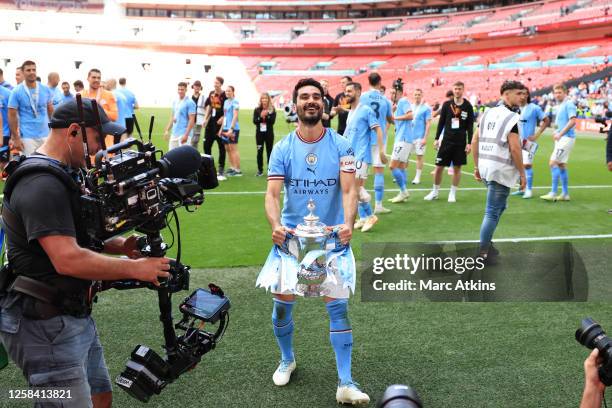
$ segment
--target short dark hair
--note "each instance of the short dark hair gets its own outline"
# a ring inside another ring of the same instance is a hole
[[[182,81],[178,83],[178,87],[183,87],[187,88],[188,86],[187,82],[184,82]]]
[[[355,90],[362,91],[362,86],[359,82],[355,82],[352,81],[346,84],[347,87],[350,86],[354,87]]]
[[[220,76],[216,76],[215,79],[223,85],[224,83],[224,78]]]
[[[61,84],[63,87],[64,84],[69,85],[70,85],[69,82],[65,81],[64,80]]]
[[[235,90],[234,86],[230,85],[229,85],[225,88],[228,89],[226,88],[231,88],[232,92],[235,92]]]
[[[26,66],[30,66],[32,65],[36,66],[36,64],[35,62],[30,60],[27,60],[23,62],[20,68],[21,68],[22,72]]]
[[[448,90],[445,95],[447,99],[448,98],[453,97],[454,95],[453,91],[452,90]]]
[[[100,74],[101,76],[101,72],[100,70],[96,68],[93,68],[89,70],[87,77],[89,78],[90,75],[95,72],[96,73]]]
[[[371,86],[375,86],[379,85],[382,79],[380,75],[381,74],[375,73],[377,72],[373,72],[368,75],[368,81],[370,85]]]
[[[464,88],[465,86],[463,82],[462,81],[458,81],[453,84],[453,87],[462,87]]]
[[[553,90],[559,89],[563,90],[563,92],[567,93],[567,86],[564,84],[562,83],[558,83],[553,86]]]
[[[313,78],[303,78],[298,81],[294,88],[293,93],[293,103],[297,103],[298,90],[306,86],[311,86],[316,87],[320,92],[322,97],[324,95],[324,91],[323,88],[319,82]]]
[[[122,84],[122,86],[126,84],[126,78],[122,77],[118,79],[118,81],[121,86]]]
[[[505,80],[501,86],[500,90],[500,94],[503,95],[505,91],[514,90],[521,90],[525,89],[524,85],[519,81],[511,80]]]
[[[349,76],[345,76],[340,79],[347,79],[348,82],[353,82],[351,77]]]
[[[77,86],[80,87],[84,88],[84,85],[82,81],[81,80],[77,80],[73,82],[73,86],[76,88]]]
[[[4,75],[2,74],[4,73],[2,69],[0,67],[0,75]]]

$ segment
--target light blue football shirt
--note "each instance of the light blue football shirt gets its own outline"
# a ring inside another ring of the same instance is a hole
[[[535,130],[539,122],[544,119],[545,115],[540,106],[534,103],[530,103],[521,109],[520,119],[518,125],[520,135],[522,139],[527,139],[535,134]]]
[[[136,104],[137,106],[137,100],[133,92],[126,88],[118,88],[117,91],[124,95],[126,99],[128,109],[126,118],[130,118],[133,116],[135,109]]]
[[[189,116],[196,113],[196,105],[190,97],[186,96],[181,100],[178,99],[174,101],[173,106],[172,113],[175,120],[172,129],[172,135],[175,138],[182,137],[185,133],[188,127],[189,120]]]
[[[235,99],[226,99],[223,106],[224,114],[224,119],[223,130],[225,131],[230,129],[234,115],[234,110],[239,110],[239,102]],[[239,123],[238,119],[237,119],[233,130],[240,130]]]
[[[360,102],[370,107],[375,113],[378,122],[383,134],[384,143],[386,143],[386,135],[388,122],[386,117],[390,117],[392,113],[392,106],[391,101],[380,92],[376,90],[371,90],[362,94],[360,98]],[[371,133],[370,144],[376,146],[377,142],[375,135]]]
[[[347,139],[340,135],[330,128],[324,128],[320,138],[312,142],[306,142],[299,135],[297,130],[292,132],[275,145],[272,152],[268,168],[268,180],[284,180],[284,202],[281,217],[282,224],[290,228],[295,228],[309,212],[307,206],[309,200],[313,199],[316,207],[315,213],[325,225],[332,226],[344,223],[344,217],[342,201],[342,190],[340,184],[340,172],[355,173],[355,167],[353,151]]]
[[[8,119],[8,111],[9,99],[12,91],[5,87],[0,87],[0,113],[2,117],[2,121],[3,125],[2,130],[2,136],[10,136],[10,129]]]
[[[40,138],[47,137],[49,132],[48,124],[49,120],[47,109],[47,105],[53,101],[48,87],[36,82],[36,87],[33,89],[28,88],[25,81],[15,88],[12,92],[9,101],[9,107],[17,110],[19,121],[20,136],[23,138]]]
[[[413,138],[412,133],[412,120],[396,120],[395,123],[395,133],[396,131],[395,140],[397,142],[407,142],[411,143]],[[398,102],[393,116],[402,116],[412,111],[412,107],[410,103],[407,98],[401,98]]]
[[[430,107],[426,104],[423,103],[419,105],[414,105],[414,109],[413,113],[414,117],[412,121],[413,140],[419,140],[426,136],[425,133],[427,121],[432,118],[432,111]]]
[[[369,106],[359,103],[356,109],[349,112],[347,120],[347,124],[344,135],[348,140],[354,152],[354,156],[355,160],[370,164],[372,164],[370,138],[372,132],[376,138],[375,128],[380,127],[377,120],[374,112]]]
[[[558,106],[556,116],[555,123],[557,127],[557,131],[562,130],[566,126],[570,119],[575,118],[577,109],[574,103],[570,99],[566,99],[565,101]],[[568,131],[565,135],[566,136],[574,138],[575,136],[575,126]]]

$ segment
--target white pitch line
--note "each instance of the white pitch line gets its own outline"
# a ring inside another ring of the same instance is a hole
[[[528,237],[506,238],[500,238],[502,239],[495,238],[493,242],[510,242],[514,243],[521,242],[548,241],[571,240],[594,239],[601,239],[612,238],[612,234],[600,234],[598,235],[592,234],[588,235],[575,235],[559,236],[537,237]],[[449,241],[431,241],[431,243],[442,244],[474,243],[479,243],[479,240],[451,240]]]
[[[265,191],[212,191],[204,193],[207,195],[258,195],[265,194]],[[612,189],[612,185],[580,185],[578,186],[571,186],[570,189]],[[467,187],[465,188],[459,188],[458,191],[486,191],[487,187]],[[426,192],[431,191],[431,188],[408,188],[408,192]],[[550,189],[550,186],[537,186],[532,188],[543,190]],[[395,188],[396,189],[385,189],[385,192],[399,192],[399,189]],[[451,188],[440,188],[440,191],[449,191]],[[371,192],[375,190],[367,190]]]
[[[461,173],[466,175],[471,176],[474,174],[463,170],[461,170]],[[422,163],[426,166],[433,167],[438,167],[435,164],[425,163],[426,162]],[[417,163],[416,160],[409,159],[409,161],[413,163]]]
[[[204,194],[207,195],[262,195],[266,193],[266,191],[209,191]],[[612,185],[579,185],[577,186],[571,186],[570,189],[612,189]],[[487,187],[466,187],[464,188],[459,188],[459,191],[486,191]],[[431,191],[431,188],[408,188],[408,192],[426,192]],[[531,189],[545,190],[550,188],[550,186],[536,186]],[[395,188],[396,189],[385,189],[385,192],[399,192],[399,189]],[[451,188],[440,188],[440,191],[449,191]],[[0,193],[0,199],[2,199],[4,195]],[[372,192],[375,190],[367,190]]]

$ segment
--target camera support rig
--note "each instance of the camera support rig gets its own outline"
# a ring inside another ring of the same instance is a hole
[[[136,346],[123,372],[114,381],[133,397],[146,402],[154,394],[159,394],[163,388],[200,362],[202,355],[214,348],[226,329],[229,321],[229,301],[217,286],[209,284],[210,292],[198,288],[186,301],[203,292],[210,296],[203,302],[200,298],[198,305],[209,309],[213,305],[214,315],[188,313],[181,304],[182,319],[174,326],[172,315],[172,294],[189,288],[190,267],[180,262],[180,228],[176,208],[202,204],[204,200],[203,190],[218,186],[214,164],[209,156],[202,156],[194,149],[188,146],[178,148],[157,159],[155,146],[131,138],[96,154],[94,166],[85,180],[89,191],[81,200],[83,217],[93,249],[101,250],[105,240],[132,230],[145,234],[138,239],[139,250],[145,257],[165,257],[168,248],[160,232],[168,226],[168,214],[173,213],[177,229],[177,259],[170,262],[169,278],[159,278],[159,287],[153,284],[132,279],[97,283],[96,292],[112,288],[121,290],[147,288],[158,291],[159,318],[163,327],[165,359],[148,347],[140,345]],[[202,330],[203,322],[219,323],[217,331],[212,333]],[[177,337],[175,328],[185,332]],[[133,147],[137,150],[126,150]]]

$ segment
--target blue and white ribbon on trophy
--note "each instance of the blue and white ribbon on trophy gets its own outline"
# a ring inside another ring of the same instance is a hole
[[[288,233],[283,246],[274,245],[271,250],[256,282],[256,286],[269,290],[274,290],[280,293],[294,293],[298,283],[298,273],[301,268],[308,268],[319,258],[324,255],[327,275],[326,280],[338,285],[335,272],[337,270],[343,288],[350,288],[354,294],[356,281],[356,272],[354,255],[349,244],[341,244],[338,238],[337,231],[334,230],[325,242],[322,249],[310,250],[300,263],[289,248],[292,239],[299,239]],[[335,243],[333,248],[327,248],[327,244],[331,239]]]

